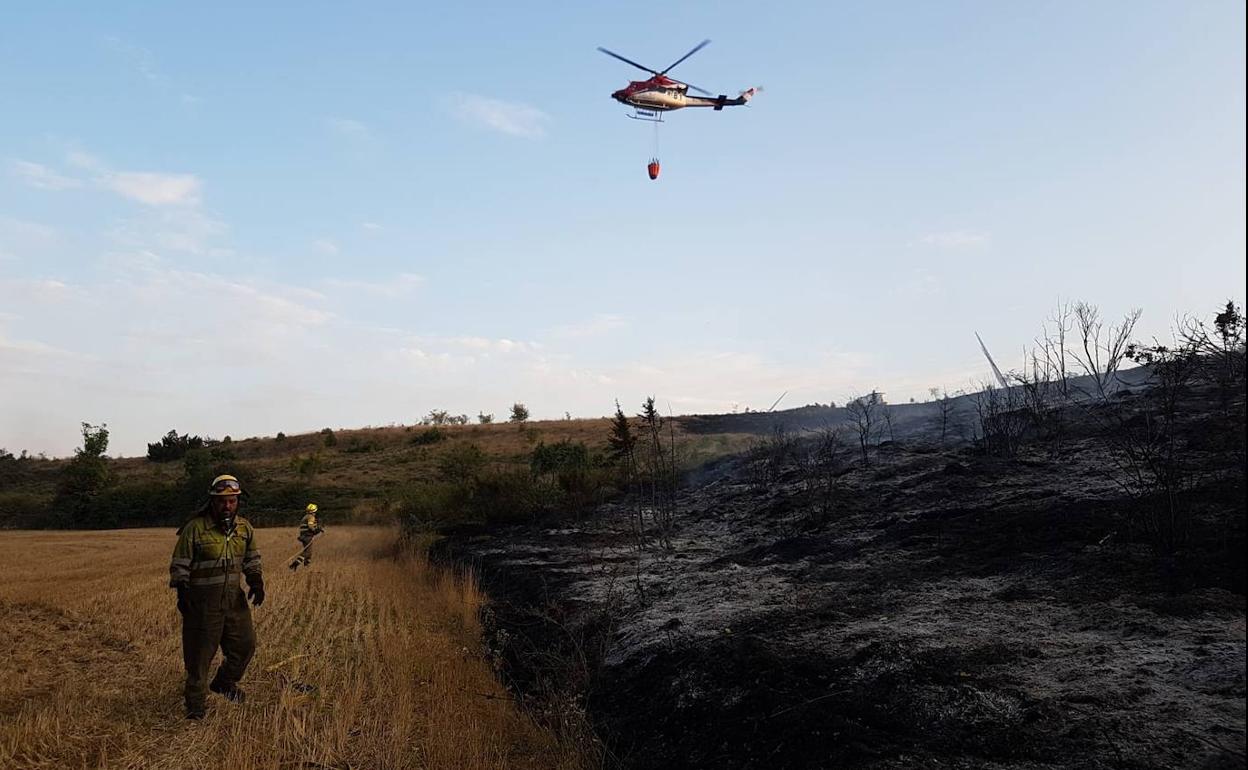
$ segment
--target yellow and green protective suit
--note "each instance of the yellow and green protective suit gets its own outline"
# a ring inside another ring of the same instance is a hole
[[[312,558],[312,542],[315,537],[324,531],[315,513],[308,513],[303,518],[300,525],[298,536],[299,542],[303,545],[303,549],[293,562],[297,564],[310,565]]]
[[[181,527],[170,565],[170,586],[179,589],[179,607],[183,620],[183,655],[187,676],[184,695],[188,712],[203,712],[208,684],[208,672],[218,647],[222,650],[223,660],[212,682],[213,690],[230,691],[242,677],[254,653],[255,637],[249,606],[241,588],[240,575],[246,575],[249,587],[263,591],[261,558],[256,546],[254,529],[246,519],[235,517],[233,530],[227,533],[205,512]]]

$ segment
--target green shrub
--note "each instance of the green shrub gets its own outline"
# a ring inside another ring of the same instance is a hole
[[[417,432],[409,438],[408,443],[415,446],[419,446],[435,444],[448,439],[447,433],[436,427],[432,427]]]
[[[472,486],[485,468],[487,457],[484,451],[473,442],[455,444],[439,455],[436,461],[436,466],[442,479],[451,483],[463,486]]]
[[[0,492],[0,528],[34,528],[64,525],[59,521],[53,516],[52,497],[22,492]]]
[[[184,497],[178,485],[155,481],[141,481],[117,485],[99,495],[93,507],[93,526],[105,527],[136,526],[155,526],[180,523],[186,519],[194,508]]]
[[[381,443],[375,438],[371,438],[362,440],[357,437],[351,437],[342,451],[347,453],[358,454],[381,451],[382,447]]]

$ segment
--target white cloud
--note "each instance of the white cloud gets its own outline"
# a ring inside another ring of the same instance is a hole
[[[551,331],[551,335],[558,338],[569,339],[577,339],[597,336],[624,328],[627,324],[623,316],[613,314],[598,314],[583,323],[555,327]]]
[[[928,271],[922,268],[916,268],[900,279],[898,283],[892,286],[892,293],[896,296],[909,299],[936,295],[941,293],[942,289],[939,279]]]
[[[546,133],[546,126],[550,121],[550,116],[539,109],[530,105],[500,100],[472,94],[458,94],[455,98],[452,109],[455,115],[465,122],[483,127],[509,135],[532,139],[542,138]]]
[[[955,230],[953,231],[937,232],[924,235],[917,239],[918,243],[925,245],[951,249],[985,247],[991,242],[991,233],[986,231],[968,230]]]
[[[100,159],[81,151],[71,151],[66,158],[67,165],[93,173],[92,185],[151,206],[179,205],[184,206],[196,205],[200,202],[201,181],[196,175],[152,172],[112,171]],[[88,182],[68,176],[41,164],[23,160],[14,160],[12,164],[13,173],[32,187],[49,190],[61,190],[84,187]]]
[[[43,356],[76,357],[76,354],[46,344],[42,342],[31,340],[14,340],[8,339],[0,332],[0,361],[5,361],[12,364],[12,359],[18,354],[29,356]]]
[[[104,163],[96,157],[86,152],[74,150],[68,153],[66,157],[66,163],[73,167],[98,172],[106,172],[107,169]]]
[[[168,84],[168,78],[158,71],[154,56],[149,50],[123,41],[117,37],[109,36],[103,39],[107,47],[122,58],[145,79],[154,84],[163,85]]]
[[[75,293],[75,288],[64,282],[56,279],[19,279],[0,282],[0,290],[22,295],[28,303],[41,305],[61,303],[67,300],[72,299]]]
[[[374,222],[361,222],[361,227],[366,230],[372,232],[377,232],[383,229],[382,225]]]
[[[390,280],[373,282],[356,280],[340,279],[330,279],[325,281],[326,286],[333,290],[340,292],[351,292],[362,293],[387,298],[396,298],[410,294],[422,286],[425,280],[422,276],[409,273],[403,273]]]
[[[529,353],[535,351],[540,347],[537,343],[529,342],[515,341],[505,338],[494,339],[474,336],[442,338],[440,342],[454,346],[485,353],[501,353],[505,354],[518,353]]]
[[[16,160],[12,162],[13,173],[20,178],[27,184],[38,189],[51,190],[62,190],[83,187],[83,181],[65,176],[47,167],[37,163],[20,160]]]
[[[340,248],[333,240],[321,238],[323,239],[317,239],[312,242],[312,246],[319,252],[326,255],[333,256],[340,253]]]
[[[101,181],[103,186],[125,197],[153,206],[178,205],[191,205],[198,204],[201,182],[194,174],[172,174],[148,172],[119,172],[104,177]]]
[[[60,234],[55,228],[42,224],[0,215],[0,260],[14,259],[43,251],[56,244],[60,239]]]
[[[326,120],[326,124],[332,133],[354,141],[367,142],[376,141],[372,131],[363,123],[357,120],[339,117],[331,117]]]
[[[198,255],[227,256],[233,251],[218,244],[228,232],[228,227],[221,221],[196,208],[183,206],[152,209],[139,216],[119,222],[109,232],[109,236],[119,245],[126,248],[148,251],[173,251]]]

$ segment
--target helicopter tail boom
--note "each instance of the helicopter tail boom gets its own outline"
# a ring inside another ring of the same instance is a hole
[[[739,106],[747,104],[761,88],[751,87],[741,92],[739,96],[731,99],[723,94],[713,97],[704,98],[700,97],[687,97],[685,106],[700,106],[711,107],[717,112],[728,106]]]

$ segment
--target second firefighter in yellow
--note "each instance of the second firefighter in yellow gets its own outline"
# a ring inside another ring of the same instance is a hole
[[[312,542],[315,537],[325,531],[318,517],[318,506],[314,503],[309,503],[305,508],[305,514],[300,525],[298,539],[303,546],[301,551],[294,559],[288,567],[293,571],[301,565],[310,565],[312,560]]]

